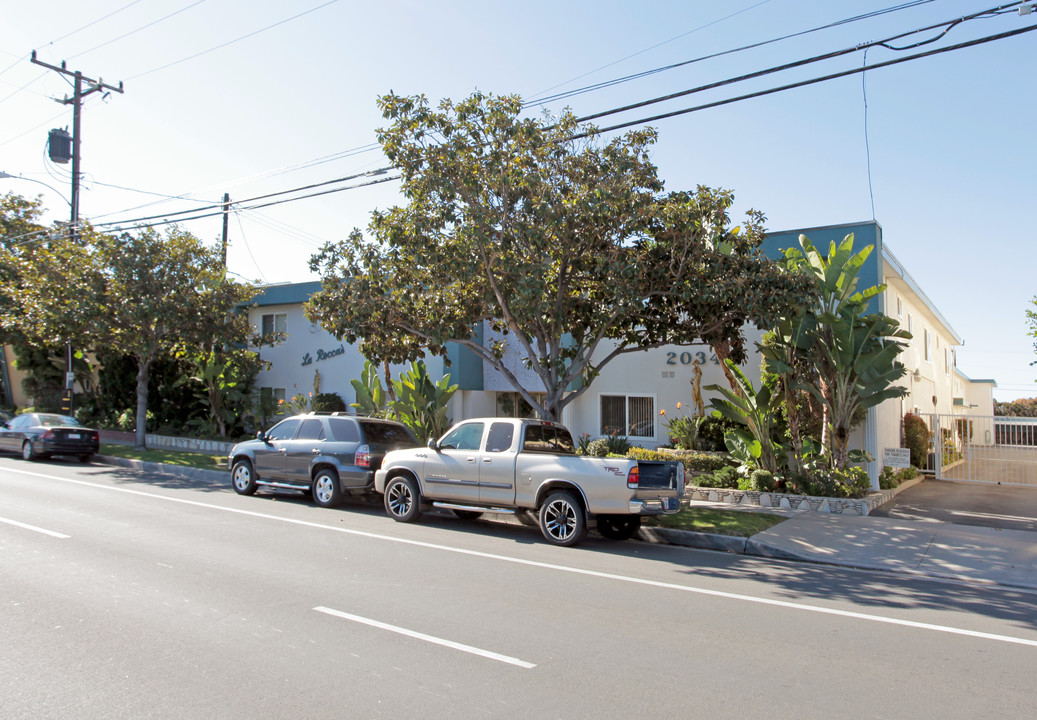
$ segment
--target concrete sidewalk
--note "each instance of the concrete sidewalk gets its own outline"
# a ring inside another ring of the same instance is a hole
[[[745,552],[750,555],[812,562],[1026,588],[1037,589],[1037,533],[1024,531],[890,518],[831,515],[819,513],[802,513],[748,539]]]

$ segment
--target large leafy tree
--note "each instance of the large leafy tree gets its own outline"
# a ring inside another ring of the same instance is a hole
[[[150,229],[139,234],[103,235],[87,230],[76,238],[54,238],[27,251],[6,253],[5,260],[17,268],[17,280],[6,288],[16,307],[3,318],[40,343],[74,339],[78,347],[102,347],[124,353],[136,360],[136,447],[144,447],[150,369],[158,356],[169,352],[176,344],[205,345],[240,342],[248,336],[247,319],[234,309],[254,295],[254,288],[226,279],[218,249],[207,247],[194,236],[175,227],[162,234]]]
[[[885,284],[858,290],[858,274],[873,249],[870,245],[856,252],[853,248],[854,237],[850,233],[839,244],[831,243],[825,255],[805,236],[799,236],[800,247],[785,251],[789,269],[811,279],[813,289],[811,301],[783,319],[762,351],[770,369],[784,376],[787,387],[809,393],[821,406],[824,418],[822,443],[828,451],[830,462],[837,468],[845,467],[849,456],[849,436],[855,419],[861,412],[888,399],[905,395],[907,389],[896,384],[907,370],[897,359],[911,335],[894,320],[880,313],[866,313],[869,300],[885,290]],[[786,402],[786,411],[792,416],[798,411],[790,393]],[[798,427],[798,419],[790,416],[790,429]]]
[[[707,188],[666,195],[647,153],[657,134],[650,128],[604,140],[568,113],[550,122],[520,118],[521,99],[476,94],[463,101],[432,107],[424,97],[383,96],[378,102],[390,125],[378,132],[382,148],[401,175],[405,204],[374,213],[367,238],[358,229],[345,241],[327,245],[311,259],[311,269],[320,273],[324,284],[307,305],[307,317],[340,337],[361,341],[364,354],[377,362],[412,360],[426,350],[442,356],[449,341],[468,348],[497,370],[544,418],[559,419],[564,406],[583,393],[604,365],[622,354],[664,345],[703,341],[728,348],[737,360],[743,356],[741,326],[749,320],[767,326],[785,309],[806,297],[802,280],[768,261],[760,251],[762,215],[752,212],[741,229],[730,226],[731,193]],[[504,362],[504,344],[514,347],[543,384],[544,398],[541,403]],[[484,322],[496,332],[487,340],[480,338]]]

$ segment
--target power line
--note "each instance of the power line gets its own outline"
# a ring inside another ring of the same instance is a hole
[[[98,45],[70,56],[70,59],[89,53],[130,36],[158,24],[190,9],[206,1],[207,0],[196,0],[195,2],[160,18]]]
[[[719,52],[672,64],[579,88],[543,98],[530,100],[526,104],[544,104],[612,86],[708,60],[761,47],[797,37],[855,22],[933,2],[935,0],[912,0],[899,5],[854,16],[809,29]],[[598,70],[617,64],[611,63]],[[639,54],[635,53],[624,60]],[[716,23],[711,23],[705,27]]]
[[[707,84],[606,111],[581,117],[580,123],[606,116],[672,100],[681,97],[792,69],[858,52],[873,47],[885,47],[892,50],[902,50],[933,42],[939,39],[956,26],[966,21],[988,16],[993,13],[1022,3],[1017,2],[1009,5],[981,11],[967,16],[946,21],[901,33],[879,40],[864,43],[776,66]],[[903,48],[892,47],[889,43],[916,34],[945,27],[944,33],[920,43]]]
[[[320,5],[247,34],[208,49],[138,74],[128,78],[129,81],[163,70],[199,57],[223,48],[249,38],[294,20],[338,2],[338,0],[330,0]]]
[[[893,65],[1002,39],[1037,30],[1037,25],[1034,25],[974,40],[868,66],[844,71],[718,101],[611,126],[597,129],[600,134],[673,117],[789,90]],[[624,111],[624,108],[597,114],[593,117],[600,117]],[[587,137],[590,133],[575,134],[571,139]],[[587,118],[581,118],[581,122]]]
[[[363,177],[367,177],[384,174],[394,168],[387,167],[344,177],[266,194],[255,196],[234,202],[233,205],[240,207],[244,203],[252,202],[282,195],[290,194],[325,186],[349,181]],[[216,208],[223,208],[223,203],[221,202],[193,209],[143,217],[130,220],[123,220],[98,223],[94,227],[106,227],[146,221],[156,219],[167,219],[172,216],[189,214]]]

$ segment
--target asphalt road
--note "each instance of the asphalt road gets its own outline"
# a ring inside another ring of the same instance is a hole
[[[1037,701],[1032,670],[1037,659],[1037,594],[759,559],[668,546],[611,542],[593,535],[577,549],[549,547],[534,529],[429,514],[415,525],[394,524],[376,505],[350,503],[338,510],[317,509],[297,495],[239,497],[228,487],[64,461],[33,463],[0,457],[0,718],[366,718],[979,717],[1030,717]]]

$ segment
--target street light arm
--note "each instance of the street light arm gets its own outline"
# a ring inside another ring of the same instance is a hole
[[[49,189],[60,197],[71,207],[71,202],[59,191],[48,184],[38,180],[18,175],[13,175],[3,171],[0,171],[0,179],[5,179],[7,178],[23,180],[37,183]]]

